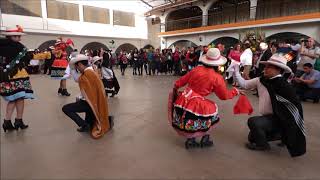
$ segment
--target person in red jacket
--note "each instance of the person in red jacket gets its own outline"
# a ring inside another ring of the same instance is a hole
[[[184,76],[177,80],[174,85],[173,94],[177,94],[177,98],[173,102],[173,110],[172,125],[179,134],[187,138],[185,145],[187,149],[201,146],[202,147],[209,147],[213,145],[213,141],[210,138],[208,132],[219,122],[218,107],[216,103],[206,98],[209,94],[214,93],[222,100],[231,99],[239,94],[239,91],[235,88],[228,90],[224,81],[224,79],[217,71],[217,67],[226,63],[227,59],[220,55],[219,49],[215,48],[210,48],[208,52],[199,59],[200,65],[195,68]],[[186,85],[188,85],[182,93],[177,93],[178,89]],[[202,137],[200,143],[200,144],[196,141],[196,137]]]

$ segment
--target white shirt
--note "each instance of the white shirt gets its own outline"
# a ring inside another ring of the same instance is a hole
[[[236,70],[235,73],[235,77],[237,81],[241,87],[247,89],[251,89],[255,88],[258,90],[259,98],[259,113],[262,115],[268,115],[273,114],[272,104],[271,103],[271,99],[268,91],[266,87],[260,82],[260,78],[258,77],[253,79],[247,80],[243,79],[238,70]],[[276,76],[272,78],[275,78],[279,76]]]
[[[240,61],[243,66],[247,65],[251,66],[252,64],[253,54],[250,48],[248,48],[241,54],[240,59]]]
[[[101,70],[102,77],[105,79],[113,79],[113,73],[111,69],[104,67],[102,67]]]

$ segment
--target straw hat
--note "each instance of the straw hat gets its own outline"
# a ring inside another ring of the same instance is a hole
[[[206,65],[211,66],[215,66],[224,65],[227,61],[227,59],[225,57],[221,56],[220,51],[219,49],[215,48],[210,48],[205,55],[202,55],[199,60],[201,62]]]
[[[102,60],[102,57],[96,56],[94,56],[92,60],[92,64],[94,64],[98,61]]]
[[[74,68],[74,66],[77,62],[84,61],[88,61],[89,57],[85,55],[81,54],[76,55],[75,57],[71,58],[71,61],[69,62],[69,66],[73,68]]]
[[[23,30],[21,26],[17,25],[15,26],[17,27],[7,27],[5,31],[6,32],[2,32],[2,35],[7,36],[18,36],[25,35],[25,33],[23,33]]]
[[[287,63],[287,59],[283,56],[279,54],[275,54],[273,55],[272,55],[268,61],[263,61],[259,63],[264,64],[266,64],[264,65],[268,64],[279,67],[280,68],[284,70],[286,74],[287,73],[291,73],[293,71],[286,65]]]

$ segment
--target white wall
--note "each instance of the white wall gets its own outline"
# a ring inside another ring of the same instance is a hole
[[[129,43],[137,47],[138,48],[142,48],[146,45],[148,44],[148,40],[134,39],[128,39],[110,38],[92,37],[78,36],[74,36],[62,35],[63,39],[65,40],[68,38],[72,39],[74,43],[75,47],[73,47],[79,50],[79,51],[87,44],[91,42],[97,42],[101,43],[105,45],[110,49],[115,50],[121,45],[125,43]],[[56,35],[33,33],[28,33],[27,35],[22,37],[22,43],[28,48],[33,49],[37,48],[43,43],[50,40],[56,40],[57,36]],[[116,41],[115,42],[114,47],[110,47],[111,44],[109,42],[112,40]]]
[[[304,34],[313,38],[318,42],[320,42],[320,22],[311,22],[309,23],[305,23],[286,25],[281,25],[266,27],[262,27],[261,30],[265,33],[266,37],[270,36],[277,33],[284,32],[295,32],[299,33]],[[242,33],[249,29],[242,29],[240,30],[232,30],[217,32],[212,32],[199,34],[185,35],[179,36],[165,37],[166,41],[166,47],[168,47],[173,43],[179,40],[187,40],[191,41],[197,45],[207,45],[214,40],[218,38],[227,36],[229,37],[233,37],[237,39],[239,39],[239,33]],[[200,35],[202,37],[202,41],[200,43],[199,39]]]
[[[148,29],[147,22],[144,17],[139,15],[135,15],[135,27],[120,26],[114,25],[103,24],[74,21],[55,19],[48,19],[37,17],[22,16],[16,15],[2,14],[2,25],[1,29],[5,29],[5,27],[15,27],[15,25],[21,25],[27,33],[28,32],[55,34],[75,35],[84,36],[106,37],[121,38],[127,38],[148,39]]]

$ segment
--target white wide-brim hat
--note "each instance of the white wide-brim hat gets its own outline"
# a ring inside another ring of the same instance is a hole
[[[102,60],[102,57],[96,56],[95,55],[92,59],[92,64],[94,64],[98,61]]]
[[[283,55],[277,54],[273,54],[275,55],[272,55],[268,61],[263,61],[259,63],[264,64],[266,64],[264,65],[268,64],[279,67],[280,68],[284,70],[286,74],[287,73],[292,73],[292,70],[285,64],[287,64],[287,60]]]
[[[221,56],[220,50],[216,48],[210,48],[205,55],[202,55],[199,59],[199,61],[206,65],[211,66],[217,66],[224,65],[227,61],[227,59],[225,57]]]
[[[75,57],[71,58],[70,63],[69,61],[69,66],[72,68],[74,68],[75,63],[82,61],[88,61],[89,57],[85,55],[81,54],[76,55]]]
[[[2,35],[7,36],[20,36],[25,35],[27,34],[23,33],[23,29],[19,26],[18,25],[15,27],[7,27],[5,31],[1,33]]]

